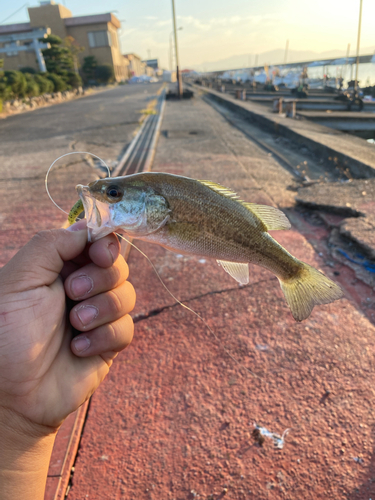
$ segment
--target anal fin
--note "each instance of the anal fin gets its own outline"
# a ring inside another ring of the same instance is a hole
[[[237,281],[241,284],[249,284],[249,269],[247,263],[242,263],[232,262],[217,260],[218,264],[231,276]]]

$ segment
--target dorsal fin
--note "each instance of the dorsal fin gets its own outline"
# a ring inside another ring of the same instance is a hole
[[[290,229],[291,225],[288,219],[284,213],[280,210],[274,207],[266,205],[261,205],[239,201],[244,206],[258,217],[263,223],[266,227],[267,231],[270,230],[281,230]]]
[[[242,201],[236,193],[216,183],[205,180],[197,181],[221,195],[236,201],[246,208],[262,221],[267,231],[272,230],[281,230],[290,229],[291,225],[284,213],[275,207],[264,205],[259,205]]]
[[[197,181],[206,186],[220,194],[228,198],[234,199],[238,201],[239,197],[236,193],[229,189],[219,184],[206,180],[199,180]]]

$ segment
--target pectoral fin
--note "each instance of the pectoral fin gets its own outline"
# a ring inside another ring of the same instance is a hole
[[[249,284],[249,271],[248,264],[244,263],[230,262],[217,260],[218,264],[222,266],[225,271],[241,284]]]

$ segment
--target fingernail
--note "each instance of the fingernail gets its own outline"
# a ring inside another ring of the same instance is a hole
[[[93,288],[94,285],[92,279],[87,276],[83,275],[76,277],[72,280],[71,285],[71,290],[74,296],[74,297],[79,298],[90,292]]]
[[[74,225],[69,226],[66,230],[71,232],[83,230],[87,228],[87,221],[86,219],[82,219],[72,224]]]
[[[85,306],[80,306],[76,311],[79,318],[83,326],[87,326],[88,325],[97,317],[99,312],[98,309],[94,306],[89,305],[87,306],[83,305]]]
[[[112,259],[112,263],[114,263],[115,262],[117,258],[119,253],[118,246],[117,247],[114,243],[110,243],[108,246],[108,249],[111,255]]]
[[[80,336],[73,339],[74,345],[74,349],[78,352],[82,352],[86,350],[90,347],[90,341],[87,337],[83,336]]]

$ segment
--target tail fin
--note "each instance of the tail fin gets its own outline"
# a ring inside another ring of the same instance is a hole
[[[301,262],[302,267],[297,276],[285,281],[279,279],[281,287],[293,316],[296,321],[301,321],[307,318],[311,313],[315,305],[323,304],[327,304],[339,299],[343,296],[343,291],[339,286],[320,272],[308,264]]]

